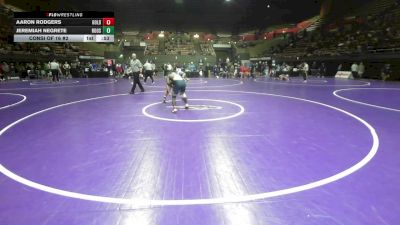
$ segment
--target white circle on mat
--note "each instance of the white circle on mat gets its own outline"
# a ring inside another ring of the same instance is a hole
[[[357,84],[327,84],[328,82],[329,81],[325,80],[326,82],[317,83],[315,82],[306,82],[308,83],[300,82],[294,82],[286,81],[288,82],[282,81],[265,81],[257,79],[256,78],[255,82],[262,83],[270,84],[287,85],[292,85],[311,86],[333,86],[331,87],[340,86],[344,87],[351,86],[369,86],[371,85],[370,82],[362,81],[357,81],[363,83]]]
[[[115,79],[111,79],[107,82],[104,82],[91,84],[79,85],[70,85],[72,84],[65,85],[47,86],[43,87],[19,88],[3,88],[5,89],[0,88],[0,91],[20,90],[33,90],[50,89],[67,88],[71,87],[73,88],[78,87],[82,87],[95,86],[109,84],[113,84],[119,81]],[[34,85],[29,85],[32,86]]]
[[[204,122],[208,122],[219,121],[234,118],[239,116],[244,113],[245,110],[244,107],[236,103],[228,101],[223,100],[209,99],[188,99],[192,102],[193,101],[207,101],[223,103],[233,105],[239,108],[238,112],[232,114],[232,115],[214,118],[204,119],[175,119],[163,117],[156,116],[149,113],[146,111],[151,107],[152,107],[156,105],[163,104],[163,103],[158,102],[150,104],[146,106],[142,109],[142,113],[147,117],[159,120],[174,122],[185,122],[189,123]]]
[[[22,102],[26,101],[27,97],[24,95],[12,93],[0,93],[0,95],[10,95],[22,97],[23,98],[19,101],[15,103],[4,106],[0,106],[0,110],[12,107],[22,103]]]
[[[367,122],[361,118],[351,113],[337,107],[323,103],[306,99],[282,95],[255,92],[216,90],[197,90],[197,92],[235,93],[261,95],[278,97],[302,101],[322,106],[342,113],[354,119],[364,125],[370,132],[373,143],[367,155],[362,159],[350,167],[334,175],[325,178],[301,185],[273,191],[246,195],[225,197],[213,198],[191,199],[169,200],[165,200],[134,198],[135,199],[125,198],[121,198],[101,196],[85,194],[59,189],[41,184],[27,179],[12,172],[0,163],[0,172],[6,176],[20,183],[30,187],[50,193],[62,196],[84,200],[117,204],[126,204],[132,207],[172,206],[204,205],[230,203],[238,203],[259,200],[301,192],[319,187],[335,182],[348,176],[359,170],[369,163],[378,152],[379,144],[379,138],[374,128]],[[93,100],[126,95],[128,94],[119,94],[86,99],[63,104],[48,108],[34,113],[24,117],[14,122],[0,130],[0,136],[13,127],[27,119],[50,110],[65,106]],[[147,92],[146,94],[158,92],[162,94],[162,91],[156,91],[152,92]]]
[[[358,101],[348,98],[342,96],[337,93],[342,92],[343,92],[355,90],[391,90],[400,91],[400,89],[396,88],[350,88],[348,89],[342,89],[334,91],[333,94],[337,97],[344,100],[355,103],[372,107],[382,109],[391,111],[400,112],[400,109],[398,109],[387,107],[376,105],[364,102]]]
[[[193,80],[191,79],[186,82],[189,84],[196,85],[201,84],[205,84],[209,82],[205,80],[203,80],[197,79]]]
[[[221,88],[235,86],[242,85],[243,83],[243,81],[235,80],[231,80],[236,82],[234,84],[216,85],[211,85],[209,81],[213,80],[209,78],[203,78],[209,80],[205,80],[205,83],[195,83],[196,86],[190,86],[190,89],[196,89],[213,88]],[[156,85],[145,85],[152,88],[165,88],[165,85],[160,86]],[[203,86],[197,86],[201,84],[206,84]],[[188,83],[189,86],[191,80],[189,80]],[[164,80],[163,82],[165,82]]]

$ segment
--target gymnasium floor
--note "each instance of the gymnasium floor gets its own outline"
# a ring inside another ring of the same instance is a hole
[[[396,225],[400,223],[400,135],[400,83],[390,82],[323,79],[310,79],[307,84],[297,79],[288,82],[259,79],[255,80],[191,79],[186,90],[191,108],[172,114],[170,103],[161,104],[164,82],[159,78],[154,85],[145,85],[146,92],[128,95],[131,85],[128,80],[92,79],[66,80],[56,85],[42,81],[0,83],[0,216],[0,225],[194,225],[380,225]]]

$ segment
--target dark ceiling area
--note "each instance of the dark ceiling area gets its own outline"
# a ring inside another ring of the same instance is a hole
[[[220,32],[231,32],[236,33],[249,30],[262,29],[272,25],[287,23],[296,23],[319,14],[321,4],[320,0],[230,0],[123,0],[99,0],[93,1],[71,0],[69,1],[79,10],[114,11],[117,24],[117,29],[126,30],[142,30],[197,31]]]

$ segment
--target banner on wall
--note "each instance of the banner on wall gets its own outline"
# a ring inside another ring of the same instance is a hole
[[[351,71],[338,71],[335,76],[335,78],[342,79],[350,79],[352,78],[352,74]]]

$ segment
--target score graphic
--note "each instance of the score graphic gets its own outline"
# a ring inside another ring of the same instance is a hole
[[[114,26],[114,18],[103,18],[103,26]]]
[[[114,18],[103,18],[103,34],[114,34]]]
[[[115,25],[114,12],[99,12],[89,11],[87,12],[14,12],[14,42],[114,42]]]

